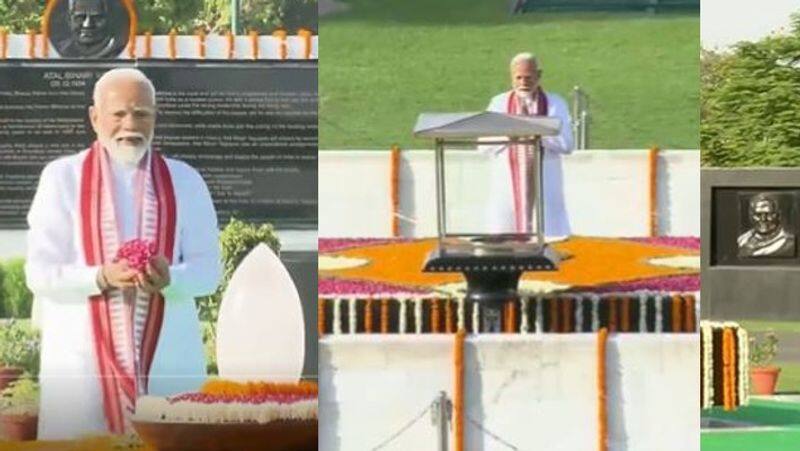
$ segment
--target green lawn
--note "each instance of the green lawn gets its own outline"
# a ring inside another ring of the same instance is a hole
[[[752,400],[749,406],[741,408],[733,412],[724,412],[720,407],[702,413],[704,417],[742,421],[755,425],[772,427],[777,429],[757,431],[731,431],[719,430],[703,432],[701,436],[701,447],[703,451],[796,451],[800,442],[800,404],[762,400]]]
[[[699,148],[699,16],[695,13],[649,15],[642,13],[533,13],[509,18],[506,0],[441,0],[434,2],[419,0],[350,0],[351,11],[320,19],[321,57],[319,76],[321,149],[386,149],[395,143],[404,148],[425,148],[430,144],[410,137],[417,114],[424,111],[471,111],[484,109],[492,95],[508,89],[508,59],[519,51],[532,51],[538,55],[544,72],[542,86],[569,98],[572,87],[579,84],[590,94],[590,143],[592,148],[645,148],[655,144],[665,148]]]

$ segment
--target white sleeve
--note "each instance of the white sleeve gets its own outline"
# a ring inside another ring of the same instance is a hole
[[[78,235],[74,229],[76,227],[70,214],[69,205],[75,205],[75,200],[70,198],[72,192],[65,185],[67,168],[61,161],[47,165],[40,176],[39,184],[27,217],[29,226],[26,265],[25,263],[26,283],[35,296],[46,296],[56,301],[84,299],[101,293],[96,281],[99,266],[89,266],[75,263],[84,260],[75,255],[78,246],[74,246],[74,241]]]
[[[551,117],[555,117],[561,120],[561,129],[559,135],[543,137],[542,141],[545,151],[563,154],[568,154],[572,152],[574,147],[572,132],[572,124],[568,106],[566,102],[559,96],[553,95],[549,95],[548,100],[550,104],[548,114]]]
[[[212,294],[217,288],[221,275],[221,257],[219,245],[219,235],[217,217],[208,188],[198,173],[190,168],[191,172],[185,175],[189,181],[186,192],[180,193],[176,192],[176,201],[182,203],[178,205],[182,217],[179,233],[180,245],[175,263],[170,268],[170,284],[163,290],[166,300],[192,298]]]

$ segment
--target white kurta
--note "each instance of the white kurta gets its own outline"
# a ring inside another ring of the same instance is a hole
[[[544,187],[543,199],[545,215],[545,236],[564,236],[570,234],[570,226],[563,195],[563,176],[561,155],[571,153],[573,149],[573,140],[571,126],[571,120],[567,103],[560,96],[546,92],[548,104],[547,116],[559,118],[562,124],[560,135],[543,137],[544,159],[543,157]],[[491,233],[515,233],[514,206],[507,145],[487,153],[492,165],[489,200],[488,221]],[[509,96],[512,90],[493,97],[487,108],[488,111],[506,113]]]
[[[87,151],[58,159],[45,166],[28,217],[29,229],[26,268],[27,282],[38,304],[42,339],[41,356],[41,395],[39,425],[39,439],[67,439],[89,434],[106,433],[106,421],[103,413],[102,392],[97,380],[97,363],[94,351],[87,297],[101,293],[96,284],[97,266],[87,267],[82,249],[79,201],[81,170]],[[181,161],[166,159],[175,191],[177,212],[174,263],[170,268],[171,284],[164,289],[165,305],[163,324],[150,373],[149,390],[151,394],[166,395],[197,389],[206,376],[202,337],[194,298],[211,293],[216,289],[221,275],[217,219],[208,189],[198,172]],[[114,165],[116,195],[119,200],[125,239],[133,238],[134,225],[132,173]]]

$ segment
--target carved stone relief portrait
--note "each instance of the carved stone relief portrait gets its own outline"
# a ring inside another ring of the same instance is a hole
[[[786,196],[779,196],[766,192],[763,192],[748,196],[742,200],[740,208],[741,223],[749,226],[739,234],[737,241],[739,257],[757,258],[766,257],[792,257],[796,256],[795,233],[793,224],[789,224],[784,213],[791,205],[784,205]]]
[[[59,0],[50,18],[50,34],[52,44],[62,57],[77,58],[116,58],[127,45],[130,25],[130,18],[120,0]]]

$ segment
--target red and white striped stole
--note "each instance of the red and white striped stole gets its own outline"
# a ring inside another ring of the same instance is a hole
[[[520,233],[526,233],[529,228],[529,223],[531,219],[527,213],[528,209],[528,203],[533,200],[528,199],[529,188],[527,184],[532,170],[532,147],[527,145],[510,145],[508,151],[510,172],[512,185],[515,225],[515,232]],[[535,111],[529,111],[517,96],[516,92],[512,90],[508,98],[507,107],[507,113],[529,116],[546,116],[548,112],[548,103],[546,95],[540,86],[537,91],[535,107]]]
[[[147,393],[148,377],[162,324],[164,311],[164,300],[162,295],[151,295],[135,288],[125,289],[111,289],[100,295],[89,297],[89,305],[96,360],[98,365],[98,377],[102,390],[104,411],[109,431],[118,434],[131,432],[130,417],[134,409],[137,395]],[[81,226],[84,256],[89,267],[112,262],[122,241],[120,217],[114,197],[113,173],[110,169],[107,152],[99,142],[94,141],[82,165],[80,200]],[[176,203],[172,181],[165,159],[157,152],[149,151],[137,168],[135,178],[137,237],[155,244],[155,254],[163,256],[172,264],[176,224]]]

